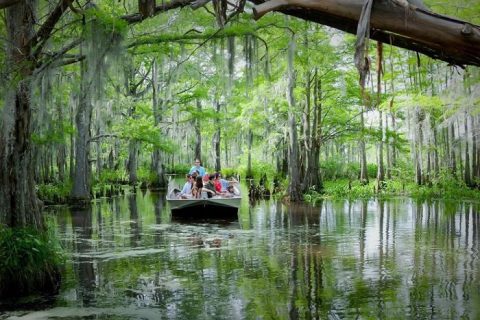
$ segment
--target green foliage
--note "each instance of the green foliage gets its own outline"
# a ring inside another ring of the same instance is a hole
[[[40,200],[42,200],[46,204],[55,204],[66,203],[71,190],[72,185],[70,181],[63,181],[65,182],[42,184],[37,185],[37,194]]]
[[[260,161],[252,160],[252,172],[251,172],[254,180],[259,181],[262,177],[264,174],[268,177],[274,177],[276,174],[276,169],[272,163],[269,163]],[[242,177],[246,177],[247,175],[247,166],[242,164],[238,167],[237,171]],[[224,174],[226,176],[225,171]]]
[[[188,173],[191,167],[191,165],[185,164],[176,164],[173,166],[167,166],[166,168],[166,172],[170,174],[176,174],[183,175]]]
[[[58,144],[64,144],[66,143],[65,139],[65,135],[72,135],[75,131],[74,127],[70,124],[68,122],[64,122],[62,125],[54,128],[50,128],[42,133],[33,133],[31,138],[33,143],[37,145],[45,145],[57,143]]]
[[[464,182],[451,175],[448,171],[444,170],[437,177],[433,178],[428,184],[420,186],[412,182],[411,177],[396,178],[391,180],[386,180],[382,185],[380,190],[378,190],[376,179],[370,181],[368,185],[363,185],[358,181],[339,180],[333,181],[325,181],[323,192],[319,192],[311,188],[305,195],[305,201],[314,203],[326,198],[351,199],[365,199],[377,197],[408,196],[418,199],[433,199],[437,198],[448,199],[480,199],[480,193],[475,189],[471,189],[466,186]]]
[[[348,179],[357,179],[360,175],[360,163],[343,163],[339,158],[334,158],[323,162],[321,164],[322,175],[325,180]],[[367,164],[367,173],[369,178],[375,178],[377,174],[377,164]]]
[[[151,152],[154,147],[168,153],[172,153],[175,147],[174,143],[164,135],[162,135],[160,128],[154,125],[153,117],[151,108],[152,107],[145,103],[137,103],[135,107],[136,111],[136,115],[125,120],[123,123],[116,125],[114,129],[120,137],[129,140],[135,140],[144,143],[147,151]]]
[[[139,167],[137,171],[137,177],[138,181],[142,183],[143,182],[148,183],[146,184],[152,183],[156,181],[156,175],[154,171],[153,171],[149,168],[142,166],[143,167]]]
[[[100,173],[96,178],[94,182],[94,184],[102,185],[113,184],[117,184],[127,180],[126,174],[124,170],[115,170],[105,169],[100,172]]]
[[[221,171],[222,175],[224,178],[228,178],[236,176],[240,174],[240,171],[239,173],[238,168],[223,168]]]
[[[91,9],[86,11],[86,16],[90,18],[94,18],[96,23],[95,26],[98,27],[98,26],[102,27],[104,32],[114,33],[121,34],[126,33],[128,25],[126,21],[117,17],[110,12],[103,11],[97,8],[95,9]],[[98,33],[98,28],[97,31]]]
[[[58,265],[62,263],[63,259],[59,242],[52,233],[48,231],[42,232],[32,228],[8,228],[0,225],[0,297],[10,293],[19,294],[29,293],[35,291],[43,291],[43,289],[54,289],[58,280],[58,273],[57,269]]]

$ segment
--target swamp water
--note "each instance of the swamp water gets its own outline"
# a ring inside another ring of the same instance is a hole
[[[25,306],[8,311],[0,311],[0,319],[343,319],[460,319],[480,319],[480,268],[479,251],[480,229],[480,204],[468,202],[419,202],[406,198],[363,201],[326,201],[315,207],[307,205],[286,205],[274,199],[252,203],[244,199],[236,221],[173,221],[164,195],[147,192],[96,201],[90,210],[73,210],[62,207],[49,209],[57,228],[56,232],[66,252],[66,261],[62,273],[63,279],[58,297],[44,304]]]

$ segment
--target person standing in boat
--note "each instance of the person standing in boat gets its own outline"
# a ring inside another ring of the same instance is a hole
[[[189,172],[189,174],[193,174],[196,170],[197,171],[199,176],[203,177],[203,176],[205,173],[205,168],[201,165],[201,161],[199,159],[195,159],[194,165],[191,168]]]

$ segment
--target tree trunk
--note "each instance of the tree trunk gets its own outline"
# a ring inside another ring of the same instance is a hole
[[[307,169],[305,173],[304,184],[304,191],[313,186],[314,186],[317,191],[321,191],[323,188],[319,164],[320,160],[321,134],[322,106],[321,78],[317,77],[319,76],[316,68],[313,79],[314,83],[313,94],[313,113],[312,126],[310,132],[310,150],[307,154]]]
[[[156,5],[155,0],[138,0],[138,8],[142,18],[146,18],[154,15],[155,11],[155,7]]]
[[[56,161],[57,159],[58,177],[58,181],[63,182],[65,181],[66,159],[66,146],[65,144],[66,142],[64,138],[62,138],[62,141],[56,145],[57,153]],[[64,120],[62,107],[60,103],[56,102],[56,107],[58,115],[58,123],[59,129],[63,129],[63,124]]]
[[[247,158],[247,164],[246,177],[247,179],[251,179],[253,178],[252,165],[252,156],[251,156],[253,140],[253,133],[251,129],[249,129],[247,136],[247,147],[248,151]]]
[[[456,159],[456,154],[454,145],[455,141],[455,133],[453,121],[450,126],[450,139],[449,144],[451,145],[450,152],[450,164],[451,172],[453,176],[456,176],[457,172]]]
[[[468,114],[465,110],[464,124],[465,136],[465,161],[464,180],[466,185],[470,187],[472,186],[471,174],[470,165],[470,153],[468,139],[469,141],[468,120]]]
[[[127,168],[129,176],[129,184],[133,186],[135,186],[138,180],[137,177],[137,159],[138,147],[138,143],[136,140],[132,139],[129,143],[129,155],[128,159]]]
[[[215,153],[215,169],[216,173],[221,171],[221,164],[220,160],[221,154],[221,128],[219,119],[220,115],[220,109],[221,105],[220,105],[219,101],[215,101],[216,109],[217,116],[214,121],[216,131],[214,134],[213,141],[213,145]]]
[[[88,142],[90,138],[90,124],[91,104],[81,97],[75,119],[76,127],[77,131],[75,141],[75,160],[73,186],[71,193],[71,197],[74,202],[75,200],[83,201],[91,199],[90,190],[89,178],[90,172],[89,158],[90,150]],[[81,93],[82,97],[85,93]]]
[[[364,121],[364,116],[363,109],[360,115],[360,128],[361,132],[359,144],[360,152],[360,183],[366,185],[364,184],[368,184],[369,180],[367,167],[366,150],[365,143],[364,130],[365,126]]]
[[[196,117],[194,121],[195,137],[196,138],[195,143],[195,159],[202,159],[201,154],[201,133],[200,122],[199,117]],[[202,107],[201,102],[198,98],[196,101],[197,113],[201,115],[202,109]]]
[[[415,119],[414,128],[415,132],[414,145],[414,153],[415,173],[416,185],[422,185],[423,181],[422,180],[422,131],[420,117],[420,112],[417,106],[417,110],[415,112]]]
[[[162,131],[159,127],[162,120],[162,110],[159,110],[159,93],[160,87],[158,81],[158,70],[157,61],[154,59],[152,69],[152,106],[153,112],[154,124],[162,134]],[[154,188],[165,189],[168,183],[165,178],[164,171],[164,167],[160,149],[154,148],[152,156],[152,168],[155,173],[155,181],[153,186]]]
[[[383,52],[383,47],[381,42],[377,42],[377,107],[379,111],[379,131],[381,135],[380,140],[378,144],[378,152],[377,175],[377,190],[380,190],[385,179],[385,175],[383,149],[384,144],[385,140],[385,133],[383,129],[383,114],[380,108],[381,98],[381,77],[383,72],[382,68]]]
[[[31,101],[31,75],[34,64],[31,60],[31,48],[29,42],[25,39],[31,39],[35,22],[35,14],[34,10],[35,4],[30,1],[23,1],[6,9],[5,16],[7,35],[7,65],[17,65],[17,71],[9,77],[10,84],[5,99],[5,106],[1,108],[0,131],[0,222],[10,227],[16,227],[31,226],[35,228],[43,228],[43,222],[35,190],[34,171],[34,163],[32,163],[31,144],[31,120],[32,116]]]
[[[480,153],[479,155],[480,148],[478,148],[477,143],[476,133],[478,132],[477,121],[477,116],[472,116],[471,114],[470,118],[472,137],[472,176],[476,187],[478,188],[478,183],[480,176],[480,171],[479,173],[480,165],[479,166],[480,157],[479,159]]]
[[[296,128],[295,103],[294,95],[295,77],[295,73],[293,64],[295,45],[294,35],[290,40],[288,52],[288,79],[287,98],[289,106],[288,115],[289,141],[289,177],[288,194],[290,201],[296,202],[302,200],[299,162],[298,141]]]
[[[89,96],[89,87],[87,84],[86,68],[87,68],[86,64],[83,60],[81,63],[81,87],[77,109],[75,117],[76,134],[75,143],[75,163],[73,184],[70,196],[72,202],[84,202],[91,199],[90,184],[90,165],[89,163],[90,147],[89,141],[91,136],[90,132],[92,109],[92,105]]]

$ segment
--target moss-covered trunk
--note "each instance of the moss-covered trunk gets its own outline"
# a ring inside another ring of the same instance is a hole
[[[31,160],[31,120],[32,116],[31,95],[31,77],[33,70],[33,64],[31,60],[31,48],[29,40],[33,36],[34,16],[33,8],[35,7],[32,1],[22,1],[17,5],[7,8],[5,17],[8,37],[7,58],[7,65],[17,66],[9,77],[9,87],[4,106],[1,111],[0,132],[0,223],[13,227],[31,226],[35,228],[43,228],[39,204],[36,196],[34,178],[34,166]]]

